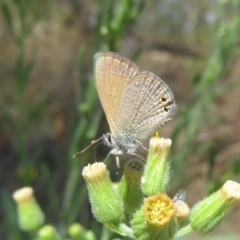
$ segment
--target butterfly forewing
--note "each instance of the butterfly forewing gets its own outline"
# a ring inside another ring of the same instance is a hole
[[[112,134],[115,135],[117,130],[117,121],[120,110],[120,105],[122,101],[123,94],[129,81],[139,72],[139,67],[134,63],[126,58],[120,56],[120,55],[110,52],[100,52],[95,55],[94,60],[94,70],[96,86],[100,100],[110,127]]]
[[[159,128],[165,125],[165,123],[173,118],[177,111],[177,106],[174,100],[174,97],[170,89],[167,84],[154,74],[146,71],[144,71],[136,74],[128,83],[124,92],[122,99],[120,110],[118,116],[118,124],[122,130],[122,134],[132,134],[133,138],[136,136],[136,140],[138,140],[142,142],[153,135]]]

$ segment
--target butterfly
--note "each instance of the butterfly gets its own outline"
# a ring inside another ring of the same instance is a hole
[[[153,135],[158,129],[162,127],[176,115],[177,108],[172,91],[165,82],[153,73],[146,71],[141,71],[139,67],[132,61],[113,52],[106,51],[97,53],[94,57],[94,72],[96,88],[111,131],[105,134],[101,138],[103,143],[111,148],[110,154],[119,155],[126,153],[133,154],[142,143]]]

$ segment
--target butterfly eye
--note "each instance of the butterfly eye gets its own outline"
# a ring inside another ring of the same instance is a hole
[[[109,134],[107,137],[109,143],[112,143],[111,135]]]

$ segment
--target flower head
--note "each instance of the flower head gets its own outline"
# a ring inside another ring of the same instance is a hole
[[[33,189],[30,187],[25,187],[18,190],[16,190],[13,194],[13,198],[17,204],[18,218],[19,225],[21,229],[27,231],[31,231],[35,230],[41,226],[44,222],[44,218],[45,218],[43,213],[35,199],[33,193]]]
[[[147,223],[153,227],[155,227],[159,229],[163,227],[167,224],[172,220],[176,213],[176,210],[173,202],[166,194],[161,194],[161,193],[145,198],[144,203],[144,210]]]
[[[170,149],[172,143],[170,139],[159,138],[158,136],[150,139],[149,153],[148,156],[143,176],[144,181],[143,182],[142,186],[142,190],[145,195],[150,196],[156,194],[160,192],[165,193],[167,192],[168,185],[170,174],[170,167],[168,158]]]

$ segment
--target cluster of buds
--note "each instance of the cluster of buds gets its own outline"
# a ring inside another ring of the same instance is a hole
[[[131,239],[137,239],[141,240],[154,239],[158,240],[165,239],[175,239],[192,231],[198,231],[202,233],[208,232],[214,229],[229,212],[240,200],[240,184],[230,181],[226,182],[221,189],[198,203],[191,209],[190,209],[185,201],[185,195],[181,190],[173,199],[167,195],[170,178],[170,167],[169,154],[172,143],[170,139],[164,139],[157,136],[150,140],[150,144],[148,156],[146,163],[144,163],[138,159],[134,159],[130,160],[125,164],[123,176],[116,189],[112,184],[105,163],[95,163],[84,168],[82,173],[88,187],[88,191],[93,213],[96,219],[106,225],[114,231],[123,236],[127,236]],[[187,226],[181,227],[183,222],[189,222]]]
[[[13,193],[13,198],[16,203],[17,206],[18,218],[19,227],[24,231],[30,232],[35,234],[36,235],[36,239],[41,240],[61,240],[60,236],[57,232],[57,231],[53,226],[49,225],[45,225],[43,226],[45,219],[45,218],[44,214],[36,200],[34,196],[34,192],[32,188],[30,187],[23,187]]]
[[[169,154],[172,143],[170,139],[164,139],[157,136],[150,140],[150,144],[148,156],[146,163],[138,159],[134,159],[127,161],[124,167],[124,173],[117,187],[111,182],[107,168],[105,164],[101,162],[95,162],[94,164],[84,167],[82,174],[86,182],[89,197],[93,214],[98,221],[104,224],[117,233],[130,239],[149,240],[150,239],[158,240],[175,239],[193,231],[197,231],[201,233],[208,233],[218,226],[222,220],[233,208],[240,200],[240,184],[232,181],[227,181],[223,187],[208,197],[199,202],[191,209],[190,209],[185,201],[185,192],[181,190],[172,198],[168,196],[168,189],[170,178],[170,167]],[[22,230],[33,232],[37,230],[37,240],[57,240],[61,239],[55,228],[49,225],[42,226],[45,218],[43,213],[34,197],[33,188],[26,187],[14,192],[13,197],[17,205],[19,226]],[[93,231],[86,231],[80,224],[75,224],[69,227],[69,235],[71,240],[87,239],[94,239]],[[181,226],[188,221],[186,226]]]
[[[51,225],[47,224],[48,225],[43,225],[45,220],[44,214],[36,200],[34,196],[33,188],[29,187],[23,187],[13,193],[13,198],[16,203],[17,207],[18,219],[19,226],[21,230],[28,232],[37,240],[59,240],[63,239],[58,232],[56,228]],[[68,230],[69,240],[96,240],[95,236],[93,232],[89,230],[85,230],[80,224],[76,223],[69,226]]]

